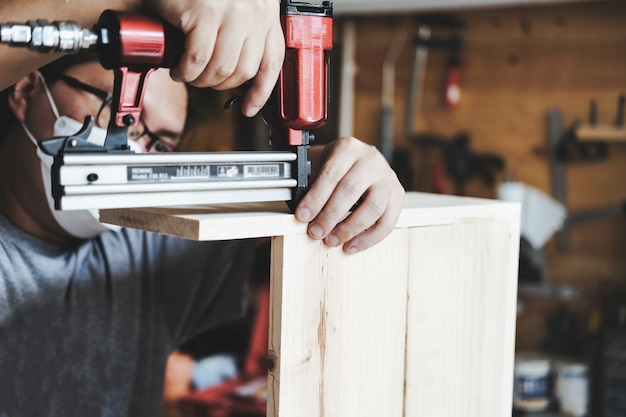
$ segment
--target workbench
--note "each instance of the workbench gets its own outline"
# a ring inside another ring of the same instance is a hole
[[[191,239],[214,240],[271,237],[271,292],[267,416],[274,417],[499,417],[511,415],[519,237],[520,205],[490,200],[407,192],[404,208],[394,231],[381,243],[361,253],[346,256],[340,248],[329,248],[307,236],[305,224],[297,222],[282,203],[249,204],[222,206],[104,210],[101,214],[102,221]]]

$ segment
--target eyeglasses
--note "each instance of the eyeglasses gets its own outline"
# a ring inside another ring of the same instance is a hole
[[[140,124],[143,130],[133,129],[129,130],[128,138],[135,141],[139,141],[144,136],[148,138],[148,142],[145,146],[148,152],[168,152],[172,150],[166,145],[164,140],[158,135],[149,130],[143,119],[140,119]]]
[[[95,117],[95,125],[102,128],[106,128],[109,123],[111,115],[111,106],[113,95],[106,91],[85,83],[73,77],[63,73],[55,73],[53,74],[47,74],[46,77],[52,80],[60,80],[70,87],[82,91],[92,94],[102,100],[102,104],[99,109]],[[133,129],[129,130],[129,139],[136,141],[140,140],[144,136],[148,137],[149,141],[145,147],[148,152],[168,152],[170,149],[162,138],[158,135],[149,130],[144,121],[140,119],[142,130]]]
[[[109,122],[111,113],[110,108],[113,97],[113,95],[103,90],[85,83],[69,75],[61,73],[55,73],[53,74],[46,74],[46,78],[52,81],[60,80],[70,87],[78,90],[87,92],[97,97],[102,100],[102,104],[97,113],[95,119],[96,126],[103,128],[107,127]]]

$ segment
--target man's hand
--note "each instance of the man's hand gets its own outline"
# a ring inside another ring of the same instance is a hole
[[[399,217],[404,198],[404,190],[396,175],[382,155],[377,149],[350,136],[334,141],[325,147],[321,156],[321,165],[317,165],[313,162],[312,185],[300,202],[295,213],[298,220],[309,223],[308,232],[312,238],[321,239],[329,246],[343,245],[343,250],[349,254],[365,250],[384,239],[393,229]],[[350,213],[350,208],[360,200],[359,205]],[[311,154],[313,160],[314,152],[313,148]]]
[[[198,87],[211,87],[219,90],[232,89],[252,80],[241,104],[243,113],[247,116],[254,116],[269,98],[278,78],[284,58],[285,43],[281,26],[278,0],[144,0],[144,4],[175,26],[180,28],[186,36],[185,49],[179,65],[171,70],[171,74],[174,79],[186,82]]]

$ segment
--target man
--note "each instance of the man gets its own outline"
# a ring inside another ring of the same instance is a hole
[[[284,42],[279,16],[279,0],[111,0],[105,4],[109,9],[154,11],[185,33],[185,48],[179,65],[171,70],[171,76],[196,86],[223,89],[235,88],[247,81],[252,82],[241,103],[242,112],[249,117],[256,114],[267,100],[276,82],[284,57]],[[346,139],[336,142],[326,149],[341,148],[329,158],[329,164],[322,166],[319,177],[325,179],[316,183],[302,200],[295,212],[297,220],[309,223],[309,235],[333,246],[342,246],[348,254],[363,250],[378,242],[389,233],[399,215],[402,198],[395,176],[371,177],[368,158],[379,158],[373,149],[367,150],[356,140]],[[104,6],[99,2],[77,0],[55,3],[44,0],[5,0],[0,11],[0,22],[32,19],[34,14],[51,20],[72,18],[84,27],[89,27],[96,22]],[[58,55],[36,54],[4,47],[0,49],[0,62],[7,63],[0,72],[0,88],[6,88],[26,73],[55,59]],[[356,197],[364,196],[359,209],[343,220]]]
[[[0,147],[0,347],[0,372],[6,379],[0,387],[0,416],[29,415],[65,416],[70,415],[159,415],[166,357],[177,346],[213,324],[241,311],[242,278],[247,274],[253,242],[192,242],[133,230],[103,231],[88,213],[81,213],[81,220],[51,210],[45,159],[35,144],[91,114],[97,118],[99,127],[106,126],[106,96],[112,91],[112,75],[93,61],[75,63],[68,58],[17,79],[6,100],[14,121],[2,114],[4,138]],[[326,147],[314,170],[319,173],[299,207],[301,219],[310,220],[310,234],[332,246],[342,245],[345,252],[364,250],[384,237],[396,222],[404,193],[394,174],[376,149],[352,138],[344,138]],[[171,80],[167,72],[159,69],[149,78],[141,123],[128,135],[147,151],[174,150],[183,134],[187,96],[184,86]],[[340,220],[363,193],[367,198],[345,221]]]

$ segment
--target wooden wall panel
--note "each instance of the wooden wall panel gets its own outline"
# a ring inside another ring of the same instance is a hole
[[[415,117],[414,131],[436,133],[449,136],[461,131],[469,131],[475,150],[500,154],[507,159],[508,171],[524,181],[546,190],[550,188],[548,164],[546,154],[546,112],[553,107],[560,109],[566,124],[586,118],[590,99],[595,97],[599,106],[599,120],[608,122],[614,120],[618,93],[626,91],[626,9],[626,2],[607,2],[549,7],[540,7],[491,9],[454,14],[467,25],[463,52],[462,97],[459,109],[447,110],[443,104],[443,89],[447,52],[433,51],[429,54],[422,112]],[[381,63],[395,30],[401,26],[411,33],[413,16],[387,16],[383,18],[358,20],[358,36],[355,125],[355,136],[373,144],[378,142],[378,118],[381,84]],[[571,194],[570,206],[574,209],[589,208],[590,199],[600,204],[615,202],[616,193],[626,198],[626,188],[617,179],[626,176],[626,150],[616,145],[609,162],[569,168],[568,178],[572,184],[588,182],[601,183],[603,187],[581,186],[584,192]],[[412,46],[407,42],[397,65],[395,137],[398,146],[406,144],[403,127],[410,66],[413,53]]]

